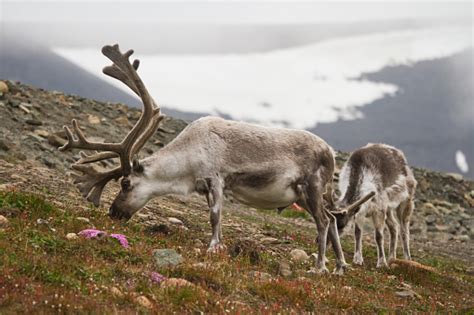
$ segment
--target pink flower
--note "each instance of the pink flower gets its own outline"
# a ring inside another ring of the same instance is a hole
[[[158,284],[164,280],[166,279],[166,277],[156,272],[151,272],[150,277],[150,278],[153,283],[157,283]]]
[[[127,239],[125,235],[121,234],[110,234],[110,237],[117,239],[122,247],[127,248],[129,248],[129,244]]]
[[[125,235],[121,234],[113,234],[107,235],[107,233],[106,232],[95,229],[87,229],[80,231],[78,234],[88,239],[106,237],[104,236],[108,236],[110,237],[118,240],[121,246],[125,248],[130,248],[129,243]]]
[[[100,237],[106,236],[107,233],[106,232],[95,229],[87,229],[80,231],[78,234],[88,239]]]

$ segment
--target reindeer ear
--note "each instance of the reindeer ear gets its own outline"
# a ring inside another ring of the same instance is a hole
[[[143,173],[144,169],[142,165],[140,164],[138,159],[136,158],[134,158],[132,164],[133,171],[136,173]]]

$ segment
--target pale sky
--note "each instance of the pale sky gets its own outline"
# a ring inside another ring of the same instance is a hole
[[[77,0],[48,1],[34,0],[21,1],[16,0],[0,0],[0,19],[7,22],[24,21],[86,21],[90,22],[105,21],[180,23],[313,23],[352,22],[376,20],[415,19],[472,19],[472,2],[438,1],[382,1],[378,0],[360,1],[356,0],[334,1],[269,1],[265,0],[253,1],[157,1],[147,0],[135,1],[129,0],[123,1],[103,0],[99,1]]]

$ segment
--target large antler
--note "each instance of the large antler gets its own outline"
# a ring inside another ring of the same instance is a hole
[[[153,100],[137,72],[139,65],[139,60],[134,60],[133,64],[130,63],[129,58],[133,53],[132,49],[123,54],[119,51],[119,45],[107,46],[102,47],[102,53],[111,60],[113,64],[104,68],[103,73],[112,77],[124,83],[131,89],[141,98],[143,105],[143,111],[138,121],[123,140],[119,143],[106,143],[92,142],[87,139],[80,128],[78,123],[74,118],[72,121],[73,132],[66,126],[64,126],[68,142],[58,150],[64,151],[74,148],[88,150],[90,151],[95,150],[100,151],[91,155],[87,155],[81,151],[81,158],[73,165],[73,169],[82,173],[82,175],[75,175],[74,183],[77,185],[83,196],[96,205],[100,203],[100,197],[104,187],[110,180],[119,178],[122,176],[127,176],[131,173],[132,165],[131,161],[133,157],[143,146],[150,137],[156,132],[159,122],[165,117],[160,114],[160,109]],[[120,158],[120,167],[107,171],[101,172],[96,170],[91,166],[82,165],[116,157]]]

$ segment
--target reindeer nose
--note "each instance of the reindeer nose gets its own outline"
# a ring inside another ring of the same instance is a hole
[[[128,213],[121,210],[113,203],[110,208],[109,211],[109,217],[115,220],[123,220],[127,221],[132,217]]]
[[[115,204],[112,204],[109,210],[109,217],[113,219],[121,219],[120,211],[118,211],[117,206],[116,208]]]

